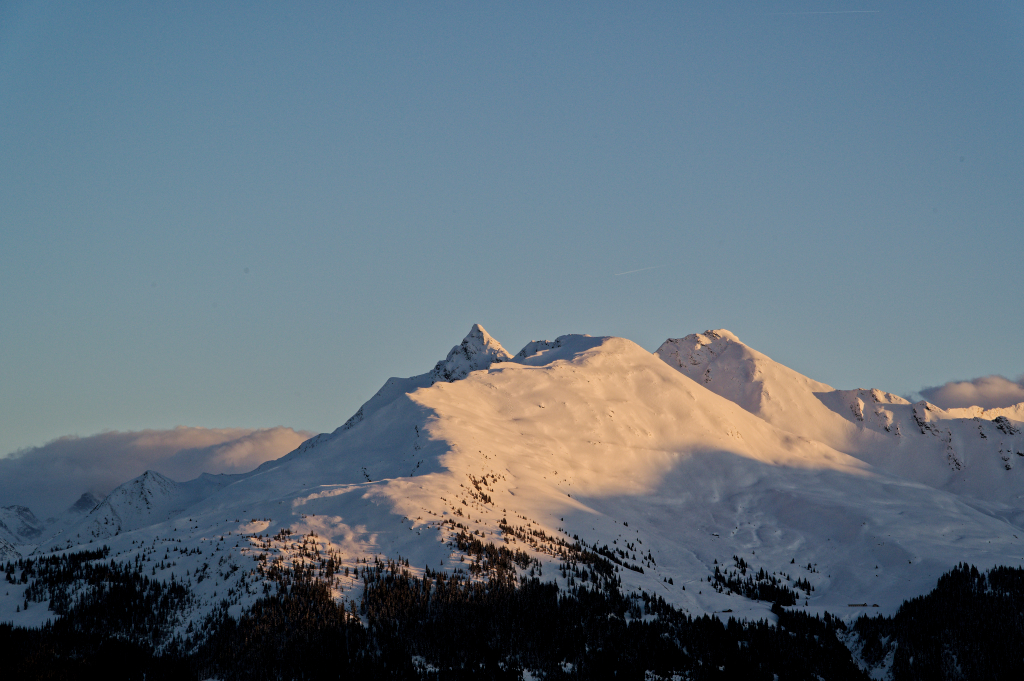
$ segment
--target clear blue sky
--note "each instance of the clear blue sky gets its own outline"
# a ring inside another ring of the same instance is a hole
[[[155,3],[5,2],[0,5],[0,454],[66,434],[185,425],[334,429],[390,376],[425,372],[478,321],[513,352],[529,340],[573,333],[622,335],[652,350],[665,338],[722,326],[786,365],[838,387],[878,387],[903,394],[953,379],[1024,373],[1024,2],[783,1],[775,2],[551,3]]]

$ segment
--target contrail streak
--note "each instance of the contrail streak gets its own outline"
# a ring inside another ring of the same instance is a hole
[[[839,11],[805,11],[783,12],[763,13],[762,16],[779,15],[798,15],[821,14],[842,14],[865,13],[880,13],[882,10],[843,10]]]
[[[614,274],[613,276],[620,276],[628,274],[650,270],[667,266],[665,265],[661,265],[657,266],[647,267],[629,271]]]

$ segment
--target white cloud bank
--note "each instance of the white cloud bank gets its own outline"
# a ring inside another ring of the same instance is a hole
[[[973,379],[969,381],[952,382],[939,386],[925,388],[919,391],[926,400],[944,409],[977,406],[987,409],[1010,406],[1024,402],[1024,377],[1015,381],[995,375]]]
[[[239,473],[251,470],[266,461],[278,458],[294,449],[312,434],[281,427],[266,429],[211,429],[180,426],[171,430],[147,430],[135,432],[108,432],[86,437],[68,436],[57,439],[39,447],[24,449],[0,459],[0,506],[15,504],[27,506],[40,518],[58,514],[75,502],[81,494],[88,491],[102,498],[115,487],[151,469],[179,481],[192,479],[203,473]]]

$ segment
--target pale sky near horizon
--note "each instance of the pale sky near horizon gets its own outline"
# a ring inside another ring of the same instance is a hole
[[[337,428],[389,377],[423,373],[479,322],[513,353],[528,341],[571,333],[625,336],[653,351],[665,338],[727,327],[748,344],[802,373],[840,388],[875,387],[903,394],[955,380],[1024,374],[1024,266],[1024,2],[905,3],[888,0],[780,2],[539,3],[116,3],[6,2],[0,5],[0,455],[69,434],[184,426],[258,428],[280,425],[316,432]]]

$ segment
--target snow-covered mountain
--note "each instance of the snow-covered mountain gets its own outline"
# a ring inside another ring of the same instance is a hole
[[[440,381],[451,382],[464,378],[472,371],[486,369],[493,363],[506,361],[512,358],[505,349],[478,324],[474,324],[469,333],[460,344],[453,347],[444,360],[439,361],[430,372],[407,378],[391,377],[384,386],[333,434],[347,430],[363,420],[365,416],[383,406],[391,403],[397,397],[424,387],[428,387]],[[325,436],[321,435],[311,440],[318,442]]]
[[[191,481],[179,483],[155,471],[150,470],[116,488],[100,502],[90,504],[96,498],[89,494],[83,495],[62,518],[62,524],[55,523],[53,532],[45,544],[50,547],[63,545],[68,548],[88,542],[103,541],[125,532],[147,527],[176,516],[198,501],[206,498],[232,481],[235,476],[204,474]],[[89,508],[85,515],[80,511],[85,508]]]
[[[775,426],[801,436],[821,442],[902,477],[961,494],[981,502],[997,502],[1018,505],[1024,497],[1024,431],[1018,421],[1024,417],[1024,404],[1009,408],[985,411],[979,408],[944,410],[924,401],[912,404],[904,398],[877,389],[838,390],[799,374],[747,346],[727,330],[717,330],[666,341],[656,352],[667,364]]]
[[[39,520],[28,507],[17,505],[0,507],[0,538],[14,544],[29,543],[40,538],[46,527],[45,523]]]
[[[46,524],[38,519],[29,508],[19,505],[0,507],[0,561],[14,559],[31,552],[46,535]]]
[[[453,541],[459,533],[527,552],[540,562],[543,578],[568,584],[558,569],[566,546],[578,541],[614,559],[624,590],[643,589],[697,615],[728,610],[740,615],[766,616],[769,604],[711,589],[707,580],[717,567],[743,562],[801,588],[807,608],[845,615],[894,610],[904,599],[930,590],[938,576],[963,560],[984,567],[1024,564],[1024,461],[1021,422],[1002,414],[998,420],[955,414],[878,391],[838,391],[778,364],[721,330],[668,341],[654,354],[623,338],[570,335],[551,341],[533,341],[514,357],[477,325],[466,338],[425,375],[390,380],[335,432],[314,437],[289,454],[240,476],[206,476],[181,484],[151,471],[119,487],[75,524],[42,542],[36,553],[106,544],[113,560],[143,565],[152,577],[188,582],[199,596],[194,618],[228,597],[236,613],[259,596],[260,565],[305,563],[313,555],[332,555],[339,566],[330,581],[339,600],[359,599],[361,583],[340,570],[377,557],[406,558],[413,569],[459,569],[471,559]],[[0,600],[0,621],[30,618],[10,600]]]
[[[99,504],[102,500],[98,498],[90,492],[84,492],[74,504],[67,509],[66,514],[73,517],[77,515],[83,515],[88,513]]]

